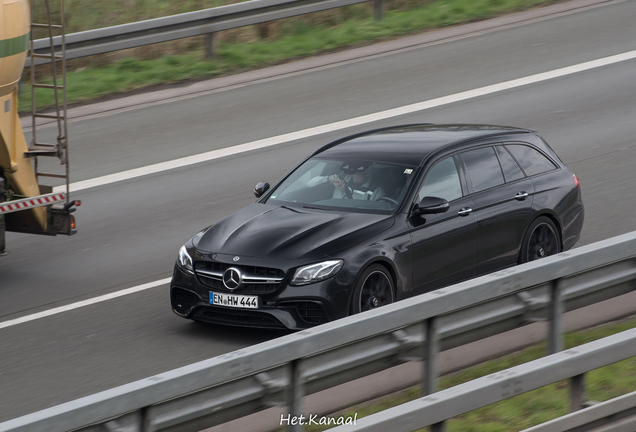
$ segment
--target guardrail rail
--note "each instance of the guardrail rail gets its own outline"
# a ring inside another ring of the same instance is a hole
[[[206,35],[206,54],[211,57],[213,41],[212,35],[216,32],[336,8],[370,1],[372,0],[254,0],[245,2],[212,8],[170,16],[70,34],[66,35],[66,58],[71,59],[106,53],[195,36]],[[46,53],[50,48],[49,38],[34,40],[33,49],[36,54]],[[375,5],[376,19],[382,19],[382,0],[373,0]],[[62,36],[53,37],[53,43],[57,50],[61,50]],[[35,59],[35,65],[44,64],[44,59]],[[30,66],[32,60],[29,56],[26,65]]]
[[[636,392],[606,402],[593,408],[583,409],[582,399],[584,374],[592,370],[636,356],[636,329],[632,329],[611,336],[470,381],[371,415],[357,420],[356,424],[328,429],[332,432],[409,432],[431,425],[433,431],[443,431],[448,419],[468,412],[565,379],[571,379],[570,410],[579,412],[526,430],[525,432],[560,432],[585,427],[603,426],[603,431],[633,431],[636,424],[636,419],[629,416],[612,419],[608,417],[630,409],[636,407]]]

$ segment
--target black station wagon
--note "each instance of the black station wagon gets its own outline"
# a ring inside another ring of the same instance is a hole
[[[561,252],[572,247],[580,237],[584,213],[579,182],[538,133],[517,128],[481,125],[425,125],[384,128],[343,138],[320,148],[272,186],[260,182],[255,189],[257,201],[192,237],[180,250],[170,288],[172,310],[179,316],[203,322],[267,328],[302,329],[370,309],[494,271]]]

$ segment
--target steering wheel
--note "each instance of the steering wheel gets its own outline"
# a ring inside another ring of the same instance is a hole
[[[353,195],[352,191],[350,187],[346,185],[346,182],[345,185],[343,189],[344,192],[344,196],[341,197],[341,199],[353,199]]]

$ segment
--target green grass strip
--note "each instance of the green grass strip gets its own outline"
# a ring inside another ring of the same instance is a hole
[[[569,404],[569,381],[562,381],[470,412],[447,421],[447,431],[452,432],[516,432],[568,414]],[[587,400],[605,401],[636,390],[636,360],[632,358],[594,370],[586,374]],[[501,358],[495,359],[444,377],[440,381],[440,389],[445,389],[543,357],[547,349],[544,343]],[[402,392],[368,403],[356,406],[341,414],[345,417],[352,416],[356,413],[358,419],[421,397],[420,387],[413,387]],[[567,349],[609,336],[636,327],[636,320],[630,321],[567,334],[565,338],[565,345]],[[306,432],[322,431],[329,428],[313,425],[304,427]]]
[[[439,0],[412,10],[387,11],[382,21],[375,21],[372,10],[367,4],[352,5],[340,9],[340,13],[331,20],[330,24],[306,22],[309,20],[286,20],[280,23],[279,37],[275,39],[265,39],[250,43],[239,43],[227,41],[221,44],[214,59],[204,60],[202,50],[198,49],[181,55],[170,55],[154,60],[141,60],[126,58],[107,66],[69,71],[67,79],[68,102],[86,102],[102,97],[159,85],[208,78],[235,73],[279,63],[292,59],[328,52],[423,31],[492,17],[555,2],[555,0]],[[52,106],[54,100],[51,90],[37,89],[36,94],[38,108]],[[23,85],[20,101],[21,111],[30,111],[30,86]]]

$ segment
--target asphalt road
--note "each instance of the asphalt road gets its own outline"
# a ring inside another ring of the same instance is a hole
[[[307,154],[334,138],[376,127],[415,122],[504,124],[539,130],[581,181],[587,219],[579,246],[635,230],[633,215],[636,208],[634,197],[636,146],[633,124],[636,117],[636,59],[601,68],[395,118],[290,142],[279,146],[80,191],[72,197],[84,201],[77,213],[79,235],[53,238],[12,234],[6,236],[10,255],[0,260],[0,322],[169,277],[179,247],[195,232],[253,201],[252,188],[259,180],[275,181]],[[72,181],[78,181],[334,122],[580,63],[636,50],[636,1],[625,1],[470,37],[406,50],[181,100],[87,118],[70,124]],[[200,325],[177,318],[170,312],[166,284],[145,291],[9,327],[0,330],[0,422],[15,417],[275,337],[283,333]]]

